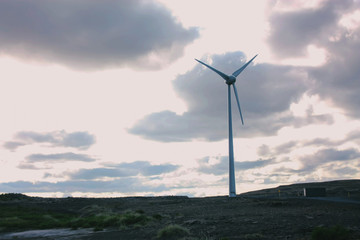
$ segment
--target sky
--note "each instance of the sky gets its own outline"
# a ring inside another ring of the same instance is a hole
[[[0,193],[22,193],[32,196],[55,197],[103,197],[185,195],[194,197],[228,195],[228,162],[227,87],[219,76],[193,59],[198,58],[229,75],[258,53],[256,59],[238,76],[236,84],[239,94],[245,124],[243,126],[233,98],[233,121],[236,189],[239,193],[287,184],[360,178],[360,66],[360,0],[354,0],[257,0],[190,1],[168,0],[51,0],[1,0],[0,8]]]

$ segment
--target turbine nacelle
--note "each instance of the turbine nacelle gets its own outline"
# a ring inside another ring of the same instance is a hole
[[[236,82],[236,77],[235,77],[232,75],[228,76],[228,77],[225,81],[226,84],[229,85],[230,85]]]

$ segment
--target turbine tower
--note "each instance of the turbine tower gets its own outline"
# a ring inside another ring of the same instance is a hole
[[[242,124],[244,125],[240,104],[237,91],[235,84],[236,80],[236,78],[253,60],[257,55],[256,55],[240,68],[234,72],[229,76],[218,70],[197,59],[194,59],[215,72],[223,78],[228,86],[228,115],[229,145],[229,197],[236,197],[235,174],[234,160],[233,145],[232,122],[231,99],[231,84],[233,87],[239,111]]]

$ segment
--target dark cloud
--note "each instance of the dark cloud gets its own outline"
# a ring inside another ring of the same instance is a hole
[[[12,182],[0,183],[0,191],[3,192],[11,192],[9,193],[18,192],[24,193],[35,192],[92,192],[96,193],[109,192],[120,192],[130,194],[128,193],[145,192],[159,192],[164,191],[169,189],[166,186],[162,185],[155,186],[151,185],[146,185],[142,183],[139,179],[135,178],[125,178],[123,179],[107,181],[93,181],[89,180],[85,181],[65,181],[53,183],[49,182],[34,182],[20,181]]]
[[[322,45],[323,41],[328,41],[328,38],[333,34],[337,32],[337,25],[341,16],[351,9],[351,7],[355,2],[351,0],[338,0],[334,1],[326,1],[316,9],[311,8],[299,9],[292,11],[286,11],[274,12],[270,17],[270,32],[268,41],[273,50],[274,54],[280,57],[297,57],[306,55],[307,47],[311,44]]]
[[[330,172],[334,172],[339,178],[343,178],[347,177],[351,179],[352,177],[358,173],[358,169],[349,167],[339,167],[341,168],[329,169],[327,170]]]
[[[153,165],[148,162],[144,161],[138,161],[130,163],[112,164],[107,164],[105,168],[83,169],[67,174],[72,179],[79,180],[77,179],[86,180],[90,180],[102,178],[107,177],[115,178],[135,176],[139,175],[146,176],[154,176],[159,175],[177,170],[179,166],[170,164]]]
[[[87,132],[73,132],[75,133],[64,134],[63,140],[59,143],[60,146],[71,147],[81,149],[86,149],[88,148],[95,143],[95,136],[90,134]]]
[[[328,146],[328,147],[332,146],[341,145],[341,142],[333,141],[329,139],[325,138],[316,138],[308,141],[306,141],[301,145],[306,146]]]
[[[182,116],[170,111],[165,111],[151,114],[140,120],[131,128],[129,132],[147,138],[165,142],[172,141],[188,141],[192,139],[203,139],[215,141],[227,138],[227,86],[218,75],[199,64],[190,71],[177,77],[174,82],[174,88],[178,95],[187,102],[188,110]],[[241,126],[239,114],[233,97],[233,114],[235,134],[242,137],[250,137],[275,134],[283,126],[296,120],[288,111],[290,104],[300,98],[306,89],[306,77],[302,74],[302,70],[287,66],[279,66],[267,64],[249,65],[249,67],[238,77],[237,87],[245,121],[245,125]],[[231,73],[245,63],[246,58],[242,52],[234,52],[221,55],[213,55],[211,65],[227,73]]]
[[[39,167],[35,165],[32,163],[27,162],[23,162],[21,163],[17,166],[19,169],[34,170],[49,169],[49,167]]]
[[[334,119],[332,115],[330,114],[315,114],[311,113],[310,115],[309,113],[304,117],[294,117],[294,118],[291,124],[296,128],[303,127],[301,126],[313,125],[311,124],[318,125],[325,124],[330,125],[334,123]]]
[[[23,131],[17,133],[14,138],[18,141],[11,141],[7,142],[2,146],[8,149],[14,151],[19,147],[35,143],[44,143],[48,144],[53,147],[71,147],[83,150],[87,149],[95,143],[95,136],[86,132],[79,132],[67,133],[64,131],[57,131],[44,133],[40,133],[29,131]]]
[[[23,132],[18,132],[15,137],[17,139],[23,140],[24,142],[28,142],[32,143],[35,142],[42,143],[46,142],[53,143],[58,142],[56,135],[62,134],[60,133],[62,132],[44,133],[39,133],[28,131],[21,131]]]
[[[301,143],[302,146],[322,146],[335,147],[349,142],[356,143],[360,146],[360,131],[355,131],[348,133],[343,139],[337,140],[332,140],[325,138],[317,138]]]
[[[171,15],[170,11],[157,2],[150,0],[106,0],[102,1],[90,0],[55,0],[51,1],[41,0],[34,1],[22,0],[2,0],[0,4],[0,53],[38,61],[59,63],[71,68],[82,69],[97,69],[127,65],[138,68],[158,68],[173,61],[182,55],[185,46],[198,37],[198,30],[194,28],[186,29]]]
[[[340,150],[332,149],[324,149],[319,151],[311,158],[316,158],[318,162],[322,162],[341,161],[352,160],[356,158],[360,157],[360,152],[359,152],[355,149]],[[307,158],[304,159],[307,160]]]
[[[290,152],[297,146],[297,142],[295,141],[290,141],[286,143],[278,146],[275,149],[275,153],[276,155],[281,154],[285,154]]]
[[[277,157],[278,155],[287,154],[289,153],[300,145],[300,142],[294,141],[291,141],[284,143],[274,147],[272,149],[267,145],[264,144],[259,147],[258,146],[257,153],[258,155],[262,157]]]
[[[197,169],[197,171],[208,174],[219,175],[228,174],[229,169],[228,171],[229,166],[228,157],[224,156],[219,158],[217,163],[213,164],[209,163],[210,159],[209,157],[205,157],[199,160],[198,159],[199,166]],[[238,171],[242,171],[256,168],[260,168],[268,165],[272,163],[273,163],[273,159],[258,159],[260,160],[252,161],[240,161],[242,162],[235,161],[235,170]]]
[[[360,140],[360,130],[356,131],[349,133],[347,137],[348,137],[349,140],[353,140],[355,141]]]
[[[360,69],[358,65],[360,61],[360,25],[349,29],[339,23],[342,17],[352,13],[359,9],[358,1],[354,0],[337,0],[333,1],[329,0],[323,2],[321,6],[315,9],[308,8],[285,12],[273,12],[270,17],[270,23],[271,29],[269,37],[269,42],[274,54],[280,57],[296,57],[300,55],[304,55],[306,48],[310,45],[314,45],[325,50],[327,55],[327,61],[324,65],[317,67],[310,67],[306,69],[309,78],[313,80],[314,84],[309,91],[310,94],[318,94],[321,98],[326,100],[334,105],[343,109],[350,116],[357,118],[360,116],[359,106],[360,104],[360,95],[358,94],[360,90]]]
[[[264,167],[268,165],[273,163],[273,159],[258,159],[260,160],[252,161],[247,161],[237,162],[236,165],[237,169],[240,170],[247,170],[251,169]]]
[[[3,145],[3,147],[9,150],[14,151],[19,147],[26,145],[26,143],[13,141],[7,141],[9,142],[5,142]]]
[[[320,150],[319,151],[312,155],[310,155],[300,158],[300,162],[301,162],[303,166],[298,170],[295,170],[295,172],[312,172],[316,170],[318,168],[327,163],[329,163],[339,161],[346,161],[355,160],[360,158],[360,153],[358,150],[354,149],[339,150],[331,148],[330,148]]]
[[[271,152],[270,147],[264,144],[262,145],[258,148],[257,153],[258,155],[263,157],[264,156],[268,156]]]
[[[360,84],[358,84],[360,80],[360,69],[358,65],[360,61],[360,55],[356,53],[360,52],[360,26],[352,35],[347,37],[345,33],[344,33],[339,41],[328,44],[328,51],[331,52],[331,57],[325,66],[310,69],[309,72],[312,78],[316,79],[317,83],[316,87],[312,91],[318,94],[324,99],[331,100],[332,104],[341,108],[350,116],[356,118],[360,117],[360,112],[359,108],[360,102]]]
[[[96,159],[89,156],[90,155],[82,154],[78,154],[70,152],[66,152],[68,153],[48,154],[33,154],[26,157],[26,159],[28,163],[42,162],[47,162],[52,163],[56,162],[75,161],[91,162],[96,160]]]

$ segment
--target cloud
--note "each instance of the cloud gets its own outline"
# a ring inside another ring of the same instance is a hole
[[[262,157],[267,156],[270,154],[271,154],[271,152],[270,147],[264,144],[263,144],[258,148],[257,153],[258,155]]]
[[[135,178],[125,178],[123,179],[107,181],[77,181],[79,180],[71,181],[63,181],[54,183],[48,182],[34,182],[21,181],[0,183],[0,192],[19,192],[23,193],[38,192],[92,192],[96,193],[111,192],[131,193],[148,192],[161,192],[169,189],[163,185],[146,185],[142,183],[139,179]]]
[[[82,150],[86,150],[96,142],[95,136],[86,132],[79,132],[67,133],[64,131],[57,131],[44,133],[40,133],[29,131],[21,131],[23,132],[18,132],[15,136],[16,141],[10,141],[6,142],[3,146],[5,148],[13,151],[17,149],[18,147],[32,144],[37,143],[46,143],[53,147],[69,147],[76,148]]]
[[[329,33],[334,33],[336,30],[335,26],[336,26],[340,18],[352,4],[353,1],[349,0],[343,1],[326,1],[317,8],[298,9],[294,11],[275,12],[275,13],[271,15],[269,20],[271,25],[269,38],[268,41],[275,54],[280,57],[288,57],[305,56],[307,52],[307,47],[311,44],[320,44],[329,37]]]
[[[78,154],[70,152],[66,152],[68,153],[48,154],[33,154],[26,157],[26,159],[28,163],[42,162],[47,162],[51,163],[56,162],[75,161],[90,162],[97,160],[85,154]]]
[[[356,53],[360,51],[360,25],[357,32],[352,35],[352,37],[348,37],[342,36],[341,40],[330,44],[328,48],[332,55],[327,64],[321,67],[312,69],[309,72],[311,77],[317,80],[317,87],[312,91],[325,99],[329,99],[333,105],[337,106],[343,109],[347,115],[356,118],[360,117],[360,111],[358,106],[360,105],[360,95],[359,97],[360,85],[358,83],[360,79],[360,70],[357,63],[360,61],[360,56]]]
[[[306,140],[303,144],[303,146],[329,146],[327,147],[341,145],[341,142],[344,142],[342,141],[333,141],[329,139],[325,138],[314,138],[314,139],[307,141]],[[345,141],[347,140],[343,140]]]
[[[295,170],[295,172],[312,172],[323,165],[328,163],[340,161],[341,162],[359,159],[360,157],[360,152],[357,150],[352,148],[344,150],[339,150],[331,148],[328,148],[320,150],[319,151],[312,155],[305,156],[299,159],[302,164],[302,166],[299,170]]]
[[[349,142],[356,143],[360,144],[360,131],[355,131],[348,133],[343,139],[337,140],[332,140],[325,138],[317,138],[307,141],[302,142],[301,145],[302,146],[321,146],[334,147],[339,146],[345,144]]]
[[[353,140],[357,141],[355,140],[360,140],[360,130],[359,130],[357,131],[356,131],[349,133],[347,137],[348,137],[349,140]]]
[[[0,52],[6,54],[26,59],[62,64],[68,67],[78,69],[98,69],[128,65],[139,69],[144,68],[159,68],[175,60],[183,54],[184,47],[198,37],[199,33],[196,28],[185,29],[171,14],[169,10],[157,2],[150,0],[118,0],[114,1],[110,0],[99,1],[95,0],[80,0],[76,1],[64,0],[55,0],[51,1],[41,0],[34,1],[22,0],[2,0],[0,4]]]
[[[19,147],[27,145],[26,143],[13,141],[7,141],[9,142],[5,142],[3,145],[3,147],[9,150],[14,151]]]
[[[199,166],[197,169],[197,171],[208,174],[219,175],[228,174],[229,163],[228,162],[228,158],[227,156],[223,156],[219,158],[217,158],[217,163],[211,163],[210,161],[210,157],[205,157],[203,158],[198,160]],[[235,170],[238,171],[242,171],[257,168],[263,167],[272,163],[274,159],[259,159],[255,161],[240,161],[242,162],[235,161]]]
[[[166,164],[154,165],[146,161],[137,161],[132,163],[110,164],[106,164],[106,168],[83,169],[73,172],[67,174],[71,179],[80,180],[91,180],[98,179],[106,177],[115,178],[127,177],[131,177],[139,175],[146,176],[146,177],[159,175],[171,172],[177,170],[180,166],[170,164]]]
[[[295,141],[290,141],[288,142],[280,145],[275,148],[275,155],[287,153],[289,153],[297,146],[297,142]]]
[[[33,164],[34,163],[23,162],[21,163],[17,166],[20,169],[34,170],[49,169],[49,167],[38,167]]]
[[[88,148],[95,143],[95,136],[90,134],[86,132],[75,132],[73,133],[65,134],[62,141],[58,144],[61,146],[70,147],[81,149],[86,149]]]
[[[330,149],[324,149],[317,152],[312,158],[318,159],[317,160],[318,162],[322,162],[339,161],[353,160],[354,159],[360,157],[360,152],[355,149],[339,150],[328,148]],[[306,158],[303,160],[307,160],[310,158]]]
[[[174,88],[178,95],[187,102],[188,111],[181,115],[168,111],[153,113],[140,120],[128,131],[146,138],[164,142],[177,141],[189,141],[193,139],[205,139],[209,141],[215,141],[227,138],[227,87],[219,76],[198,63],[193,69],[186,73],[177,77],[174,82]],[[259,64],[249,66],[238,78],[237,87],[244,117],[245,123],[239,131],[235,131],[236,136],[251,137],[275,134],[280,128],[297,120],[288,111],[291,103],[298,100],[306,90],[306,76],[302,75],[302,70],[287,66],[279,66],[268,64]],[[220,55],[214,55],[207,62],[226,73],[230,73],[246,62],[246,58],[242,52],[233,52]],[[233,109],[234,129],[240,128],[240,117],[233,97]]]
[[[359,22],[354,24],[351,28],[341,23],[343,18],[354,13],[358,10],[358,1],[354,0],[336,1],[332,1],[328,0],[323,2],[318,8],[294,9],[296,10],[285,12],[273,12],[270,17],[270,22],[271,30],[269,36],[269,43],[273,53],[281,58],[292,58],[305,55],[307,47],[312,45],[325,50],[327,59],[326,63],[318,67],[309,67],[305,70],[314,83],[308,93],[316,94],[336,106],[341,108],[350,116],[356,118],[360,117],[360,111],[358,106],[360,105],[360,85],[357,84],[360,78],[360,69],[358,66],[360,59],[360,27]]]
[[[23,181],[0,183],[0,191],[5,192],[85,192],[92,192],[96,193],[107,192],[120,192],[128,194],[142,192],[160,192],[168,190],[170,189],[162,184],[145,184],[143,178],[139,178],[139,175],[143,176],[149,181],[148,177],[156,176],[177,170],[180,166],[169,164],[164,164],[154,165],[145,161],[138,161],[130,163],[119,163],[121,164],[110,163],[104,164],[107,167],[90,169],[82,169],[72,172],[67,172],[57,175],[57,177],[68,177],[69,181],[62,181],[54,183],[42,181],[43,182],[29,182]],[[41,155],[33,157],[29,162],[38,161],[47,161],[68,159],[72,157],[73,160],[77,160],[82,159],[86,161],[87,156],[76,156],[72,154],[54,154],[52,155]],[[23,164],[24,168],[31,169],[38,169],[31,165]],[[44,178],[56,176],[50,173],[45,173]],[[113,178],[110,180],[105,178]]]
[[[70,178],[70,179],[81,180],[92,180],[106,177],[113,178],[136,176],[137,174],[132,171],[130,170],[132,169],[126,170],[111,168],[95,168],[93,169],[81,169],[77,171],[71,173],[67,173]]]
[[[328,169],[329,172],[333,171],[334,172],[335,172],[338,177],[341,178],[347,177],[351,179],[354,175],[358,173],[358,169],[349,167],[339,167],[341,168],[332,169]]]

